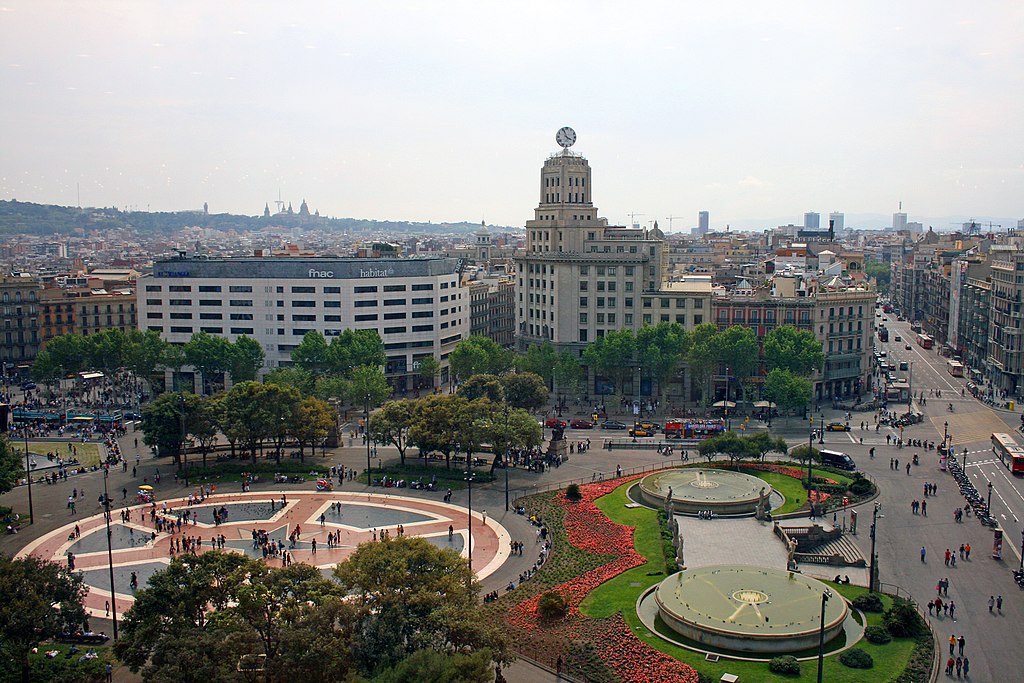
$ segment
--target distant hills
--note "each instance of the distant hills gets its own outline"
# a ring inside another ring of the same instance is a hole
[[[330,218],[296,214],[278,214],[267,217],[229,214],[209,214],[201,211],[157,212],[125,211],[115,208],[81,208],[20,202],[16,200],[0,200],[0,235],[21,234],[70,234],[75,232],[110,229],[133,229],[143,233],[171,234],[187,227],[200,227],[226,231],[256,231],[275,228],[295,229],[317,229],[343,233],[390,234],[436,234],[471,233],[479,228],[479,224],[470,222],[442,223],[391,221],[349,218]]]

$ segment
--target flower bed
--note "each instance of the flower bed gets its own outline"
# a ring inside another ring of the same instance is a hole
[[[709,467],[728,468],[738,467],[760,471],[771,472],[780,474],[801,480],[806,477],[806,471],[792,467],[780,465],[763,463],[747,463],[741,462],[736,464],[728,463],[712,463],[708,465]],[[813,478],[816,481],[820,481],[826,484],[835,485],[839,485],[838,481],[831,479],[818,476]]]
[[[694,669],[655,650],[634,635],[620,614],[608,619],[594,620],[583,617],[579,610],[580,603],[596,587],[623,572],[646,563],[645,558],[636,552],[633,543],[633,528],[612,522],[594,502],[623,484],[643,476],[636,475],[621,479],[581,486],[582,500],[570,503],[562,493],[549,500],[560,509],[565,540],[574,552],[581,552],[591,557],[602,557],[607,561],[553,587],[566,598],[569,609],[566,617],[556,623],[545,623],[538,613],[540,591],[535,590],[505,613],[507,624],[519,629],[524,637],[515,639],[523,654],[550,659],[561,654],[569,642],[583,638],[593,643],[600,658],[619,679],[627,683],[663,682],[668,683],[697,683],[698,675]],[[544,574],[546,566],[536,578]]]

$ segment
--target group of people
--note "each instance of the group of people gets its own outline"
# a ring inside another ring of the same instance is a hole
[[[958,639],[954,633],[949,637],[949,657],[947,660],[945,671],[946,675],[952,676],[955,668],[956,675],[959,679],[962,676],[969,676],[969,669],[970,665],[969,660],[964,653],[965,645],[965,637],[961,634]]]

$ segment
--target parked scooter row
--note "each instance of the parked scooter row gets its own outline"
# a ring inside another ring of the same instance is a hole
[[[947,465],[958,485],[961,493],[967,501],[970,508],[974,511],[975,515],[982,524],[993,529],[997,524],[995,518],[991,516],[987,503],[967,476],[960,464],[954,457],[947,460]]]
[[[1024,590],[1024,570],[1020,569],[1013,569],[1013,575],[1014,579],[1020,589]]]

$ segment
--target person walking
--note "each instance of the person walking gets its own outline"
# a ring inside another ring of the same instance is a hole
[[[957,657],[955,661],[956,674],[959,679],[961,677],[962,665],[962,657]]]
[[[950,600],[949,605],[949,614],[951,618],[954,622],[956,621],[955,616],[955,602]],[[963,642],[963,636],[961,636],[961,642]]]
[[[963,657],[965,645],[965,638],[962,634],[958,639],[958,654]]]
[[[990,597],[988,601],[988,609],[990,613],[992,613],[995,602],[995,597],[990,595]]]
[[[927,501],[922,499],[921,504],[921,513],[923,516],[927,516]]]
[[[923,564],[926,560],[926,550],[925,546],[922,546],[920,552],[920,557]]]
[[[951,657],[955,655],[955,650],[957,642],[957,638],[956,638],[955,634],[950,636],[949,641],[949,653]]]
[[[1001,614],[1003,599],[1002,594],[997,597],[996,603],[997,609],[1000,614]]]
[[[965,656],[962,661],[963,673],[964,677],[969,677],[969,659]]]

